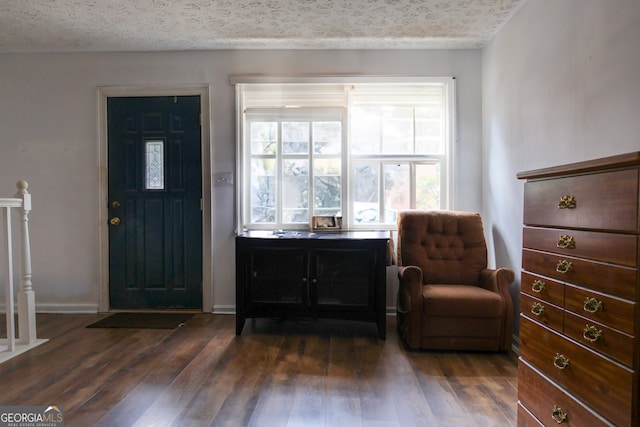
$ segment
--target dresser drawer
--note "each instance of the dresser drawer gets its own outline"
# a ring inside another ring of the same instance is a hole
[[[517,427],[544,427],[544,425],[537,420],[520,402],[518,402],[517,421]]]
[[[633,371],[609,360],[583,346],[577,344],[545,327],[539,325],[525,317],[520,316],[520,356],[578,399],[588,403],[591,407],[605,418],[620,426],[631,426],[632,417],[630,404],[633,400]],[[563,356],[568,361],[563,369],[557,367],[562,364]]]
[[[583,258],[633,267],[637,267],[638,249],[638,237],[635,235],[560,229],[537,228],[525,227],[523,231],[523,246],[527,248]]]
[[[563,332],[563,326],[564,312],[562,309],[544,301],[536,299],[521,292],[520,307],[522,314],[530,318],[546,325],[560,332]]]
[[[634,332],[634,324],[636,303],[612,297],[590,290],[567,285],[565,289],[565,309],[577,314],[633,336]]]
[[[536,298],[540,299],[555,305],[562,307],[564,306],[564,284],[545,277],[536,275],[523,271],[521,274],[521,292],[525,293]]]
[[[568,426],[582,427],[587,426],[592,427],[607,426],[611,425],[564,391],[552,383],[546,378],[520,359],[518,369],[518,398],[522,405],[541,422],[548,426],[560,424]]]
[[[603,325],[589,320],[569,312],[565,312],[564,323],[564,334],[583,344],[612,358],[629,367],[633,367],[634,341],[633,336],[627,335]]]
[[[595,290],[631,300],[635,300],[637,292],[636,287],[636,276],[637,270],[633,268],[593,262],[578,258],[531,250],[523,248],[523,269],[562,281],[584,286]],[[570,267],[564,267],[567,271],[561,272],[560,262],[570,263]]]
[[[574,176],[526,182],[524,192],[524,225],[533,225],[584,228],[638,232],[638,221],[638,170],[631,169],[597,174]],[[560,208],[561,198],[571,196],[575,202],[575,207]]]

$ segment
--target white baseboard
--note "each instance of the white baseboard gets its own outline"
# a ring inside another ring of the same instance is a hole
[[[36,313],[98,313],[98,304],[68,304],[46,303],[36,303]],[[0,306],[0,312],[6,312],[6,306],[3,302]],[[17,306],[14,311],[17,313]]]
[[[79,314],[84,313],[88,314],[99,313],[98,304],[68,304],[46,303],[42,303],[40,304],[36,303],[36,313],[44,313]]]
[[[236,314],[236,309],[235,305],[217,305],[219,306],[214,305],[212,309],[212,314]]]

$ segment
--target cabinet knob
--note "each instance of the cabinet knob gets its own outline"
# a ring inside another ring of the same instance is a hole
[[[556,245],[558,248],[565,249],[574,249],[575,247],[575,241],[573,236],[567,235],[561,235],[558,240]]]
[[[545,283],[543,281],[539,280],[535,280],[532,284],[531,288],[533,292],[540,293],[546,289]]]
[[[595,343],[597,341],[602,338],[602,334],[603,334],[602,330],[598,330],[595,326],[591,326],[587,324],[583,332],[583,338],[587,341],[591,343]]]
[[[556,271],[560,273],[565,274],[571,271],[572,271],[573,267],[572,263],[568,261],[564,260],[560,260],[562,261],[559,261],[556,267]]]
[[[565,356],[561,354],[557,353],[553,361],[555,367],[561,370],[563,370],[567,367],[568,367],[570,362],[568,358]]]
[[[560,407],[556,405],[555,404],[552,413],[552,418],[556,423],[560,424],[564,423],[567,419],[567,413]]]
[[[587,312],[593,314],[603,310],[603,305],[602,301],[599,301],[595,298],[591,298],[587,297],[584,304],[583,309]]]
[[[545,309],[544,305],[541,304],[537,302],[534,302],[531,308],[531,313],[537,316],[539,316],[543,314]]]
[[[570,195],[564,195],[566,196],[561,196],[561,197],[558,203],[558,209],[572,209],[576,208],[577,204],[574,196]]]

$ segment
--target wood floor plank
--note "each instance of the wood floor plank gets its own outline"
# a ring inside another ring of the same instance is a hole
[[[0,365],[0,405],[56,405],[64,407],[66,426],[233,426],[447,426],[511,426],[516,422],[517,364],[513,355],[494,353],[409,351],[398,338],[394,317],[387,317],[387,341],[379,340],[374,324],[336,321],[298,322],[275,319],[250,319],[241,336],[235,336],[235,317],[231,315],[196,314],[185,326],[170,330],[126,329],[88,329],[87,325],[101,318],[104,314],[38,314],[38,334],[48,342]]]
[[[156,330],[147,330],[151,337],[148,347],[140,346],[138,352],[133,352],[134,357],[128,357],[125,353],[121,358],[125,362],[119,362],[111,371],[112,375],[103,381],[103,387],[89,398],[81,408],[71,414],[70,422],[77,425],[129,425],[138,418],[147,407],[152,404],[165,387],[175,379],[208,342],[210,338],[207,330],[189,321],[188,326],[182,327],[179,334]],[[124,373],[128,381],[121,381]],[[127,348],[121,351],[127,352]]]
[[[147,408],[134,425],[143,427],[148,425],[163,426],[169,426],[180,419],[181,415],[190,404],[195,396],[211,384],[210,374],[216,373],[216,369],[222,358],[223,348],[228,344],[228,340],[213,338],[191,362],[174,380],[171,384],[160,393],[154,402]]]

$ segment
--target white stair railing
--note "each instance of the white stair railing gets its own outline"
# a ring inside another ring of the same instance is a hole
[[[18,209],[20,216],[21,265],[20,288],[18,295],[18,329],[19,335],[18,344],[30,346],[37,341],[36,332],[35,296],[32,286],[31,260],[28,221],[28,216],[31,209],[31,195],[27,192],[28,184],[24,181],[18,181],[16,185],[18,190],[14,198],[0,198],[0,208],[3,212],[2,230],[5,237],[4,248],[6,262],[0,263],[0,269],[5,263],[5,297],[7,341],[7,349],[10,353],[16,350],[16,343],[14,317],[13,270],[13,257],[12,224],[11,215],[12,209]]]

